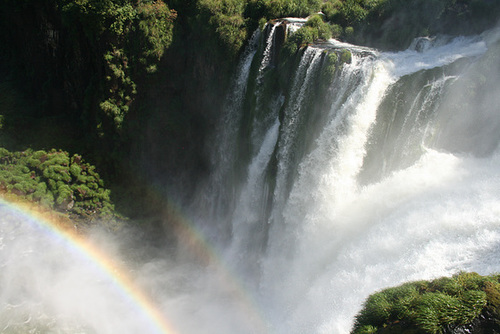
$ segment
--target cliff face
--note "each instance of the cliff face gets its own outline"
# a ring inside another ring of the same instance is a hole
[[[163,1],[72,1],[56,0],[28,1],[5,1],[0,4],[0,41],[4,47],[0,51],[2,82],[10,89],[2,90],[2,99],[16,92],[26,98],[26,103],[0,112],[4,119],[4,131],[10,135],[9,140],[4,142],[8,149],[22,150],[28,147],[39,149],[61,148],[70,152],[83,154],[98,165],[104,177],[119,186],[119,190],[144,204],[132,205],[131,211],[138,207],[148,211],[162,205],[145,194],[152,185],[163,190],[169,185],[182,187],[185,195],[207,169],[203,154],[206,133],[212,126],[224,97],[230,74],[237,57],[238,49],[230,50],[215,31],[214,25],[206,22],[209,18],[206,8],[196,3],[172,2],[180,11],[174,11]],[[32,140],[40,132],[64,134],[59,138],[48,141]],[[12,136],[22,124],[24,136]],[[245,33],[247,26],[236,26]],[[245,39],[243,35],[238,43],[241,47]],[[59,127],[65,130],[52,130]]]
[[[159,61],[172,41],[176,13],[163,2],[95,1],[74,2],[61,0],[5,2],[0,6],[0,14],[2,18],[2,42],[5,47],[1,56],[10,72],[31,96],[38,101],[39,116],[60,114],[83,121],[81,127],[91,134],[111,136],[123,126],[124,120],[137,95],[137,86],[147,75],[156,71]]]

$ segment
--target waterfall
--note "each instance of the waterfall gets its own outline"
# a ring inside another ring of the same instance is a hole
[[[221,252],[225,262],[239,277],[262,311],[269,333],[348,333],[364,299],[376,290],[411,280],[432,278],[470,269],[485,274],[498,272],[500,209],[500,175],[495,167],[500,158],[498,149],[500,122],[497,111],[499,87],[498,80],[498,34],[491,33],[470,37],[421,39],[406,51],[390,53],[333,41],[316,46],[309,46],[297,54],[298,59],[284,84],[276,85],[265,81],[280,78],[279,69],[267,67],[275,25],[265,39],[263,54],[255,58],[257,74],[247,76],[254,93],[248,92],[245,98],[259,101],[242,106],[238,140],[249,146],[244,157],[234,162],[242,171],[233,188],[237,204],[230,209],[231,241]],[[322,82],[326,53],[347,50],[353,54],[349,63],[337,64],[333,79]],[[478,116],[472,114],[479,99],[490,101],[489,106],[482,102]],[[463,105],[456,105],[459,96]],[[487,81],[490,86],[478,86]]]
[[[280,24],[280,22],[279,22],[275,24],[269,24],[269,31],[268,35],[266,39],[265,46],[263,53],[262,59],[259,67],[258,74],[258,82],[261,82],[264,70],[270,65],[272,54],[272,48],[273,48],[276,29]]]
[[[138,263],[115,267],[79,239],[15,208],[0,202],[0,328],[2,332],[115,333],[166,332],[216,334],[349,333],[366,297],[378,290],[413,280],[430,279],[463,271],[475,271],[484,275],[500,271],[500,111],[500,31],[492,30],[477,36],[420,38],[405,52],[385,52],[331,40],[302,48],[288,59],[279,59],[276,33],[288,30],[276,22],[253,34],[239,63],[218,120],[206,148],[211,170],[188,207],[169,207],[184,238],[174,258],[164,258],[163,249],[143,250],[143,240],[136,241],[136,232],[125,231],[127,237],[91,234],[89,245],[106,244],[111,255],[126,264],[129,257]],[[135,285],[146,291],[151,300],[134,290]],[[168,321],[158,321],[163,314]]]
[[[237,158],[237,147],[236,143],[238,134],[239,125],[243,116],[243,106],[245,95],[247,91],[248,79],[250,72],[252,62],[258,49],[261,36],[261,32],[257,29],[253,34],[245,50],[237,67],[236,73],[233,79],[232,89],[229,93],[223,106],[222,116],[214,135],[210,142],[216,142],[217,144],[211,161],[212,169],[216,171],[198,200],[197,205],[210,212],[209,216],[216,220],[224,220],[225,210],[227,211],[225,205],[234,195],[231,186],[232,178],[230,174],[232,170],[231,165]],[[218,233],[223,235],[226,233]]]
[[[293,145],[298,141],[298,129],[301,122],[302,114],[306,112],[303,108],[303,103],[307,93],[311,88],[311,81],[313,76],[317,71],[321,50],[313,48],[307,48],[298,66],[293,82],[289,101],[285,108],[283,125],[279,143],[277,157],[278,161],[276,182],[275,195],[275,202],[279,204],[275,207],[281,207],[285,200],[287,183],[288,179],[293,171],[289,170],[295,165],[292,162],[295,153]]]

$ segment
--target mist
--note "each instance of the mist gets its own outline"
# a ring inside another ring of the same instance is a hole
[[[137,302],[115,281],[118,277],[112,277],[92,255],[84,251],[78,244],[34,218],[2,202],[0,208],[1,212],[0,229],[0,284],[1,288],[0,295],[1,314],[0,327],[3,333],[135,333],[144,331],[153,333],[157,331]],[[104,248],[116,264],[124,259],[115,252],[117,245],[111,238],[97,233],[90,235],[91,242],[99,242],[99,247]]]

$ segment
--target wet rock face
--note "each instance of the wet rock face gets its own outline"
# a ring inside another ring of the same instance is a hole
[[[286,21],[279,25],[276,29],[274,40],[274,42],[276,46],[275,50],[277,50],[273,53],[273,57],[272,62],[274,63],[278,61],[279,53],[286,39],[287,29],[287,23]]]
[[[277,66],[279,59],[280,52],[284,43],[285,43],[287,37],[288,27],[288,21],[284,20],[272,20],[268,25],[265,32],[265,39],[267,40],[268,36],[272,35],[272,47],[270,53],[269,66],[273,67]]]
[[[416,38],[410,47],[411,48],[413,47],[414,50],[418,52],[423,52],[430,48],[434,40],[428,37],[418,37],[420,38]]]

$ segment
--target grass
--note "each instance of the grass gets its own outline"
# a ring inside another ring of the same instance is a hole
[[[451,328],[457,328],[471,325],[473,321],[487,314],[496,316],[500,315],[500,275],[482,276],[476,273],[469,273],[463,272],[451,277],[445,277],[429,281],[422,281],[406,283],[400,286],[386,289],[369,296],[360,312],[356,317],[353,334],[370,333],[379,333],[383,328],[385,333],[429,333],[433,334],[444,333]]]

